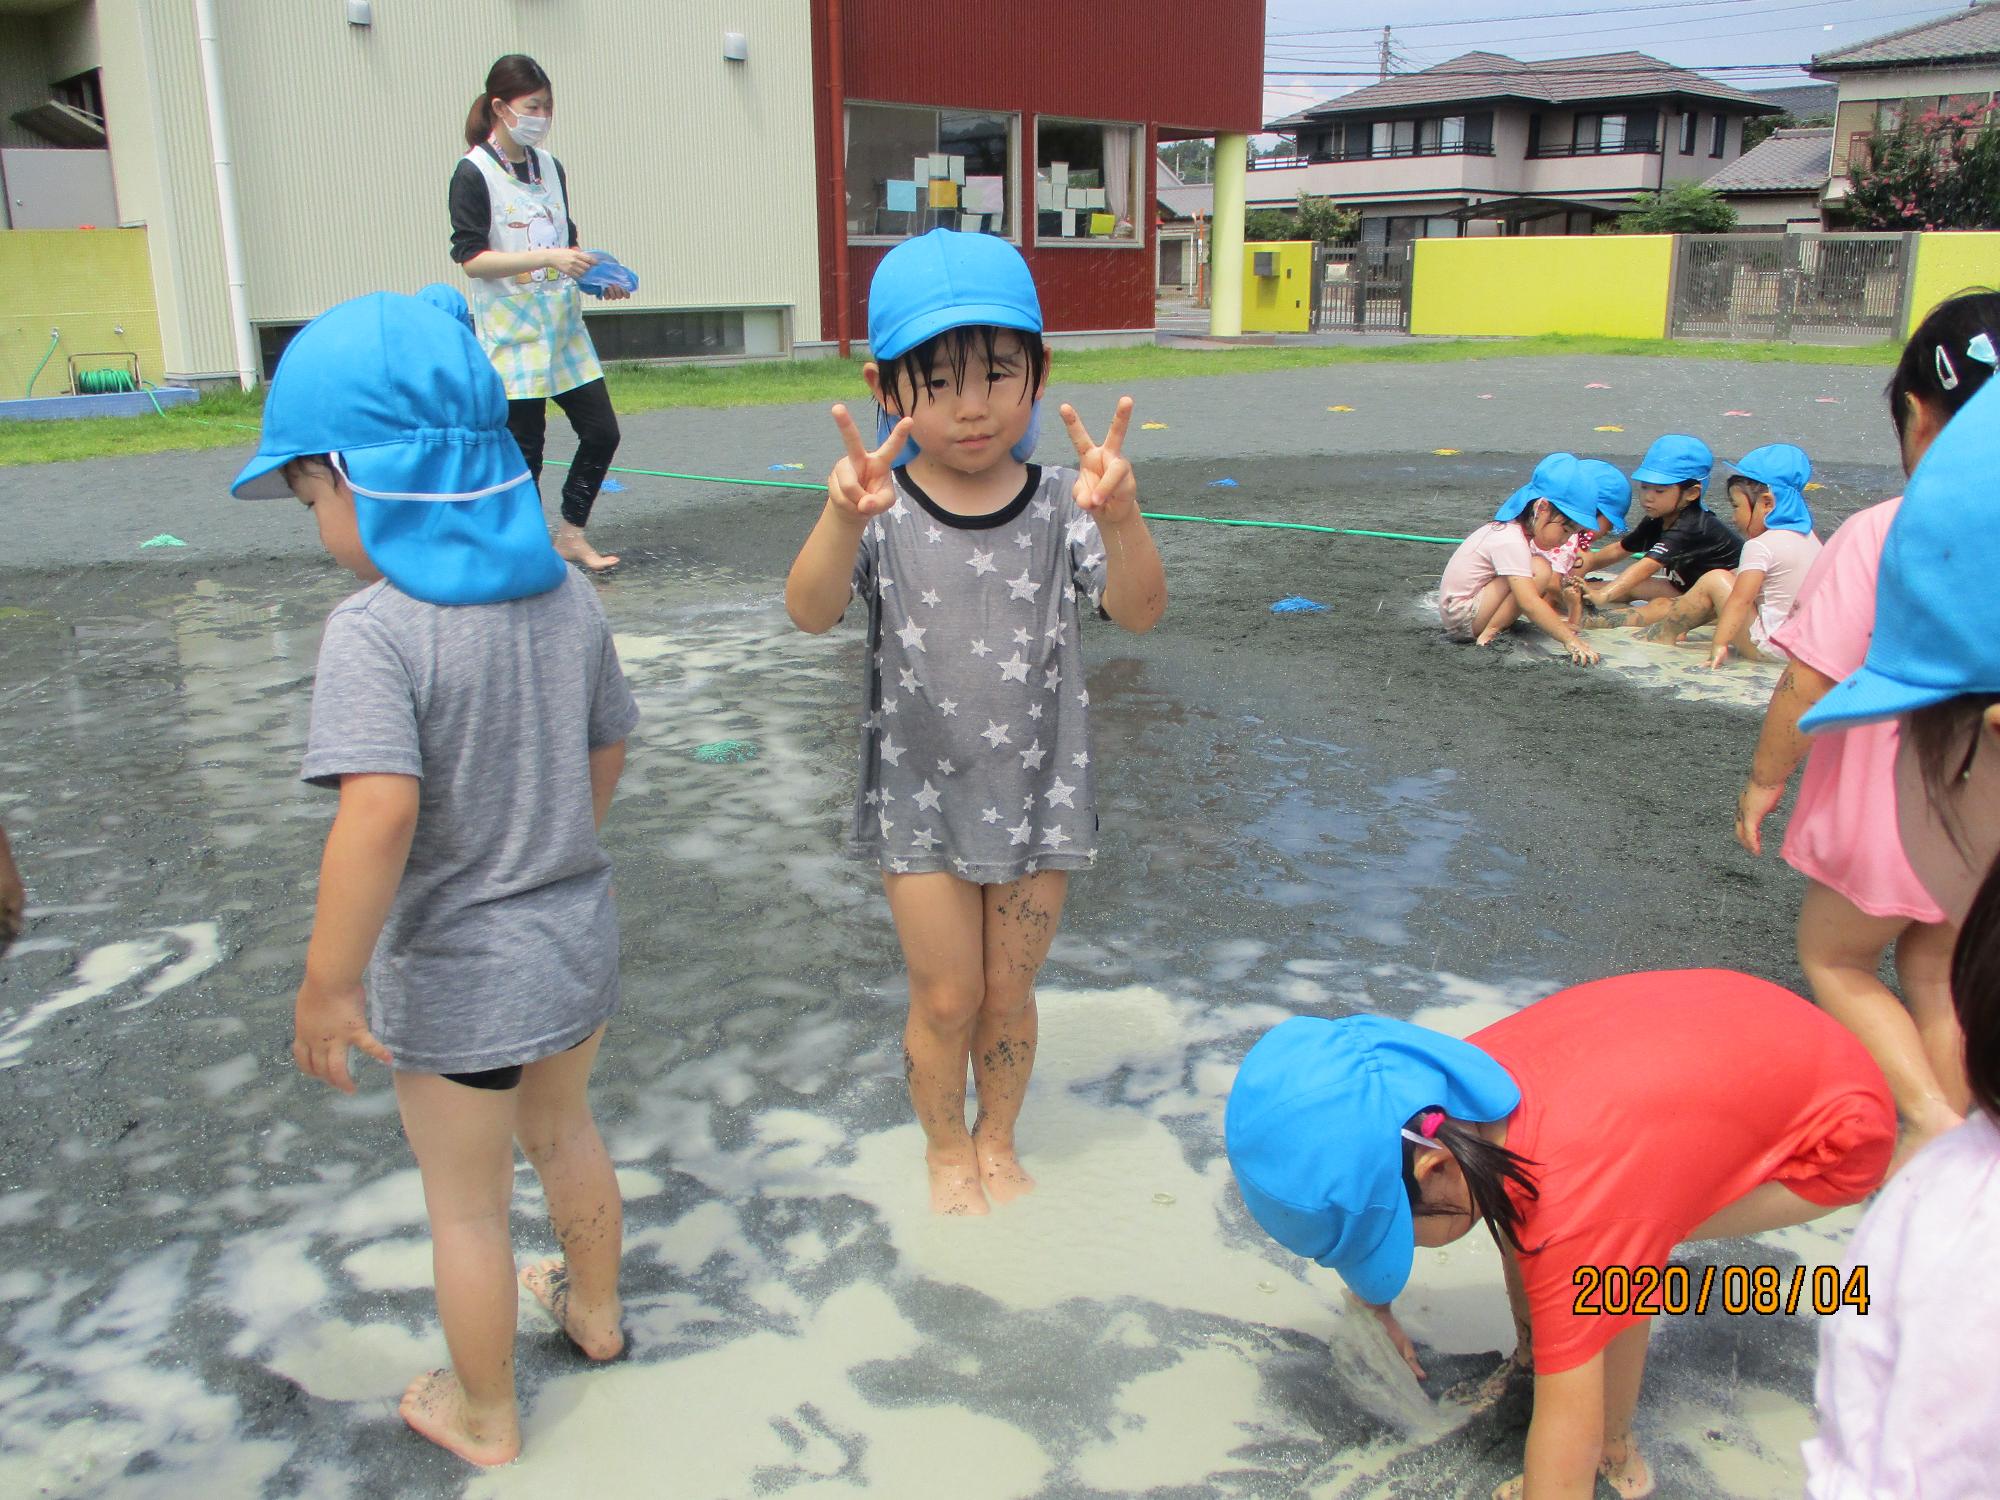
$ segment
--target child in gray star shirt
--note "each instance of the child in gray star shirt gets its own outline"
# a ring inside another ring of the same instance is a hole
[[[1078,597],[1135,633],[1152,628],[1166,607],[1163,567],[1138,507],[1136,479],[1121,451],[1133,404],[1122,398],[1103,444],[1093,440],[1071,407],[1060,409],[1078,456],[1074,470],[1029,464],[1048,362],[1036,289],[1017,249],[993,236],[939,230],[891,250],[870,286],[868,384],[882,411],[877,450],[867,450],[845,406],[832,412],[848,452],[830,475],[828,502],[788,579],[787,609],[802,630],[825,632],[858,596],[869,613],[862,758],[852,842],[878,865],[911,976],[904,1054],[912,1102],[925,1135],[933,1210],[976,1215],[1033,1188],[1016,1154],[1015,1129],[1038,1045],[1034,984],[1058,928],[1069,873],[1095,862],[1097,836]],[[967,1063],[977,1084],[978,1120],[966,1128]]]

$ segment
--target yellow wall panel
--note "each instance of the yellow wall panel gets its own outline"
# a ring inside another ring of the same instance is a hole
[[[1413,275],[1411,333],[1467,337],[1555,333],[1654,338],[1665,337],[1674,239],[1664,235],[1598,235],[1418,240]]]
[[[1313,244],[1309,241],[1291,242],[1251,242],[1244,247],[1243,296],[1243,332],[1307,332],[1310,326]],[[1261,276],[1255,274],[1258,254],[1275,256],[1275,275]]]
[[[0,233],[0,398],[17,399],[27,394],[28,381],[50,344],[51,329],[61,333],[53,355],[33,388],[37,396],[61,395],[67,388],[69,355],[129,352],[138,355],[142,379],[158,383],[163,375],[161,340],[145,229],[127,230],[28,230]],[[87,360],[85,368],[117,363]]]
[[[1991,290],[2000,289],[2000,232],[1940,232],[1919,234],[1910,308],[1910,330],[1914,329],[1935,306],[1960,291],[1976,287]]]

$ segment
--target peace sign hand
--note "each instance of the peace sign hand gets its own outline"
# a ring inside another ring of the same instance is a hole
[[[844,515],[862,521],[891,509],[896,499],[892,477],[893,462],[903,448],[914,423],[907,417],[900,420],[882,447],[870,452],[865,446],[846,405],[836,404],[831,412],[847,451],[831,472],[828,482],[829,502]]]
[[[1134,470],[1121,451],[1134,407],[1131,397],[1121,397],[1103,444],[1094,441],[1073,407],[1064,403],[1059,412],[1076,450],[1079,476],[1072,490],[1077,507],[1095,516],[1099,523],[1117,525],[1131,519],[1138,512],[1138,492]]]

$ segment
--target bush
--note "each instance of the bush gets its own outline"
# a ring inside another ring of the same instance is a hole
[[[1320,243],[1347,243],[1353,240],[1359,228],[1359,213],[1338,207],[1330,198],[1316,198],[1301,193],[1295,210],[1258,209],[1245,212],[1245,240],[1251,242],[1310,240]]]
[[[1698,183],[1686,182],[1652,193],[1642,194],[1633,209],[1619,216],[1612,232],[1631,234],[1681,234],[1725,232],[1736,224],[1737,213],[1718,193]]]
[[[1990,103],[1947,114],[1932,110],[1904,123],[1898,130],[1871,135],[1865,160],[1850,162],[1851,191],[1845,210],[1854,228],[1882,230],[1971,230],[2000,228],[2000,124]]]

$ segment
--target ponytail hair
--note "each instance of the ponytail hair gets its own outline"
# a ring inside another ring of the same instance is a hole
[[[1995,374],[1994,367],[1968,351],[1983,335],[1987,354],[2000,347],[2000,293],[1980,287],[1962,291],[1934,308],[1909,338],[1886,392],[1899,440],[1909,420],[1908,397],[1913,397],[1947,421]]]
[[[1521,1213],[1506,1190],[1510,1184],[1532,1201],[1540,1196],[1527,1158],[1488,1141],[1473,1128],[1451,1119],[1437,1109],[1421,1110],[1407,1122],[1406,1130],[1431,1140],[1451,1154],[1466,1180],[1474,1214],[1484,1220],[1497,1245],[1522,1250],[1518,1235]],[[1414,1167],[1417,1146],[1405,1136],[1402,1147],[1404,1183],[1415,1212],[1423,1215]]]
[[[492,102],[495,98],[516,99],[546,89],[553,100],[553,85],[545,70],[532,58],[524,54],[508,54],[497,59],[488,71],[483,92],[473,102],[463,131],[468,147],[476,146],[490,137],[495,129]]]

